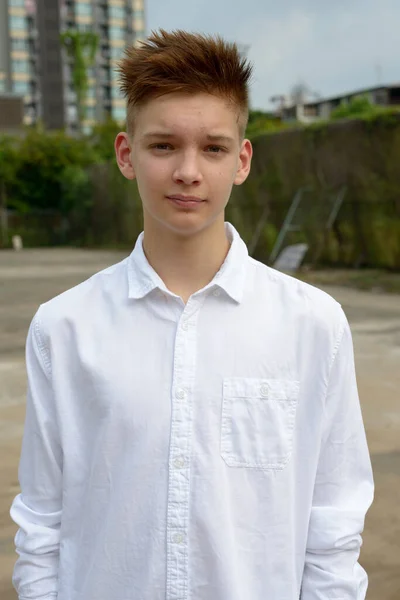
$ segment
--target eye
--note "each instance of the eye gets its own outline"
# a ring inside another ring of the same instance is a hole
[[[224,152],[225,150],[223,147],[214,145],[212,146],[210,146],[206,149],[211,153],[213,153],[218,154]]]
[[[166,143],[156,143],[158,144],[154,144],[150,147],[153,149],[160,150],[168,150],[172,148],[172,147],[170,144]]]

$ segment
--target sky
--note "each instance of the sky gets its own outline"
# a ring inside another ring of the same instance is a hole
[[[275,95],[289,94],[292,87],[299,82],[305,83],[309,89],[323,97],[328,97],[373,86],[400,82],[400,0],[185,0],[146,0],[147,12],[147,32],[161,27],[168,30],[183,29],[210,34],[221,34],[225,39],[249,46],[247,56],[254,66],[254,72],[251,88],[251,105],[253,109],[271,109],[270,98]]]

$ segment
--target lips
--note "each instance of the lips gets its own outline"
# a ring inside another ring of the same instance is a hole
[[[203,199],[195,196],[186,196],[178,194],[179,195],[175,195],[167,196],[167,198],[171,200],[175,200],[183,202],[195,202],[199,203],[204,201]]]
[[[187,196],[179,194],[176,195],[166,196],[166,199],[170,201],[175,207],[182,209],[187,212],[188,211],[200,210],[200,207],[205,203],[204,199],[194,196]]]

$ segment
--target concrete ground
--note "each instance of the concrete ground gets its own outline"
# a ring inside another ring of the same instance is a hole
[[[324,288],[343,305],[351,324],[354,339],[360,396],[375,475],[376,489],[375,501],[367,517],[361,560],[370,577],[368,600],[399,600],[400,596],[400,372],[400,297],[341,288]],[[5,600],[16,599],[11,583],[11,574],[15,559],[13,539],[16,530],[9,517],[9,509],[12,499],[19,491],[17,470],[23,429],[25,390],[24,345],[29,323],[39,304],[83,280],[95,272],[120,260],[125,255],[118,252],[63,250],[28,250],[18,253],[0,251],[0,599]]]

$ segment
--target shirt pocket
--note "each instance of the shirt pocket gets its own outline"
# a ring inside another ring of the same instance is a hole
[[[292,451],[294,426],[299,393],[299,382],[295,380],[279,379],[235,378],[225,378],[223,382],[223,392],[221,434],[221,455],[228,466],[235,467],[244,467],[271,470],[283,469],[289,461]]]

